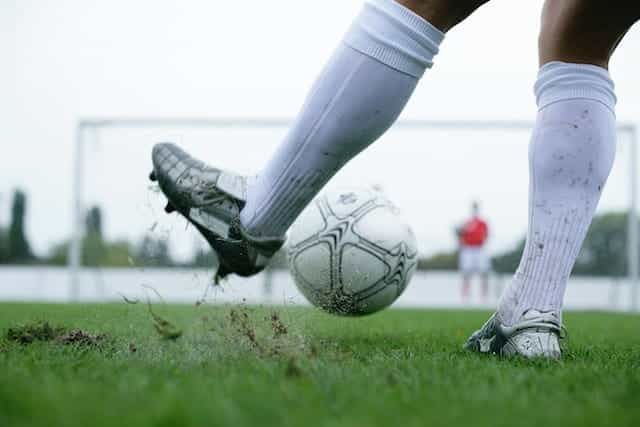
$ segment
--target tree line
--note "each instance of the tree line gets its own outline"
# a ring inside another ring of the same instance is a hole
[[[92,267],[123,267],[136,266],[159,267],[198,267],[209,268],[216,264],[215,255],[209,250],[196,250],[188,261],[179,262],[172,258],[167,240],[146,233],[136,244],[125,240],[109,241],[103,234],[103,215],[100,207],[94,206],[87,211],[82,242],[82,265]],[[613,212],[599,215],[595,217],[575,266],[573,273],[580,275],[621,277],[627,275],[628,263],[626,251],[628,236],[627,232],[628,214],[623,212]],[[67,264],[70,241],[65,241],[54,245],[45,256],[35,256],[25,232],[27,213],[27,196],[23,191],[17,190],[13,194],[8,229],[0,225],[0,264],[31,264],[63,266]],[[517,267],[526,242],[523,237],[513,248],[492,258],[493,269],[500,273],[513,273]],[[426,270],[457,270],[457,251],[450,251],[419,259],[418,269]],[[274,257],[271,264],[273,268],[286,268],[286,255],[282,251]]]
[[[93,206],[86,212],[82,244],[81,262],[83,266],[94,267],[128,267],[135,266],[158,267],[210,267],[215,264],[215,256],[209,251],[196,250],[190,260],[178,262],[172,258],[167,240],[147,233],[137,242],[133,243],[125,239],[113,240],[108,240],[103,233],[103,217],[102,210],[97,206]],[[25,265],[45,265],[62,266],[67,265],[69,249],[71,242],[68,240],[54,244],[44,256],[37,256],[32,249],[25,231],[27,212],[27,195],[22,191],[18,190],[13,193],[10,214],[10,220],[8,229],[0,225],[0,264]]]

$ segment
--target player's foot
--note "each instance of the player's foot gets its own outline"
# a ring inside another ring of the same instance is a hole
[[[552,313],[542,313],[536,310],[528,310],[515,325],[509,327],[501,324],[496,313],[487,321],[480,330],[474,332],[464,345],[465,349],[483,353],[491,353],[506,357],[517,356],[528,358],[540,358],[559,359],[561,355],[560,340],[563,328],[557,316]]]
[[[284,240],[259,240],[247,235],[240,224],[239,215],[245,203],[246,197],[246,178],[241,176],[212,167],[192,157],[177,146],[167,143],[155,145],[152,152],[153,170],[149,179],[158,182],[160,188],[169,201],[164,210],[168,213],[177,211],[198,229],[217,254],[219,265],[215,278],[216,282],[232,273],[242,276],[251,276],[263,270],[270,258],[283,244]]]

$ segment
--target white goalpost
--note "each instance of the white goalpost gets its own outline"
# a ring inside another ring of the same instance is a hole
[[[80,119],[77,123],[75,133],[74,164],[72,190],[72,236],[68,254],[69,288],[69,296],[72,301],[77,301],[80,287],[79,273],[82,266],[82,241],[84,225],[84,210],[85,191],[84,184],[86,177],[85,165],[86,149],[92,133],[109,129],[278,129],[285,129],[292,123],[292,119],[285,118],[147,118],[108,117]],[[628,183],[629,191],[628,203],[627,244],[626,252],[628,263],[628,280],[631,286],[631,309],[636,312],[640,308],[639,251],[640,238],[638,226],[638,174],[637,167],[638,145],[638,135],[637,126],[632,123],[621,123],[618,127],[619,135],[625,135],[629,145]],[[499,120],[490,121],[480,120],[401,120],[395,124],[393,129],[400,131],[406,130],[417,131],[423,130],[448,131],[461,130],[468,131],[530,131],[535,124],[531,121],[521,121]]]

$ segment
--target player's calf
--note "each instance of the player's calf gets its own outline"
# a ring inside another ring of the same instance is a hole
[[[428,21],[442,31],[446,32],[472,14],[478,8],[490,0],[396,0],[401,4],[408,8]]]
[[[541,65],[554,61],[581,64],[590,64],[607,68],[611,56],[624,35],[633,24],[640,19],[640,2],[636,1],[616,0],[609,1],[597,0],[546,0],[543,9],[539,39],[539,56]]]

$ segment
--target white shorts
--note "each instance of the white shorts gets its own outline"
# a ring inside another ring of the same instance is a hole
[[[462,247],[459,256],[459,270],[464,274],[485,274],[489,272],[491,268],[490,259],[486,253],[484,247],[475,247],[470,246],[466,247]]]

